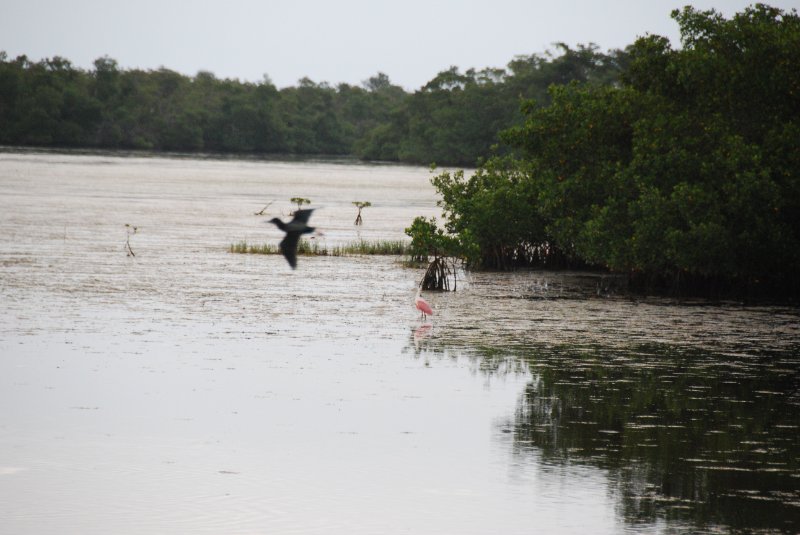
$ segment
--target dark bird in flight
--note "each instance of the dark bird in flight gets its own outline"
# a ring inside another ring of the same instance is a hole
[[[272,218],[269,222],[274,224],[280,229],[284,231],[286,235],[279,245],[280,250],[288,262],[292,269],[296,269],[297,257],[297,249],[300,235],[313,232],[315,229],[307,225],[309,219],[314,209],[303,209],[295,211],[293,219],[289,222],[285,223],[278,218]]]

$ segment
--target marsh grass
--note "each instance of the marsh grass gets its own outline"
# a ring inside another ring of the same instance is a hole
[[[230,253],[249,254],[281,254],[278,245],[267,244],[257,245],[249,244],[245,241],[241,241],[230,245]]]
[[[339,256],[362,255],[405,255],[409,253],[409,244],[401,240],[355,241],[339,246],[329,247],[317,241],[307,240],[300,240],[298,247],[298,254],[310,256]],[[278,245],[268,244],[259,245],[249,244],[244,240],[230,245],[230,252],[242,254],[281,254]]]
[[[400,240],[366,241],[362,240],[349,243],[335,248],[338,252],[338,256],[351,255],[403,255],[408,254],[410,244]]]

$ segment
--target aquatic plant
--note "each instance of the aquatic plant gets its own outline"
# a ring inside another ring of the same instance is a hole
[[[298,244],[298,254],[312,256],[337,256],[360,255],[376,255],[399,256],[409,254],[410,245],[402,240],[356,241],[342,245],[330,247],[315,240],[301,240]],[[230,245],[230,253],[249,254],[281,254],[278,246],[271,244],[253,245],[243,241]]]
[[[297,254],[301,255],[316,256],[328,256],[328,250],[326,246],[321,244],[315,240],[300,240],[298,243],[298,247]]]
[[[354,223],[356,225],[362,225],[362,218],[361,213],[363,208],[371,206],[371,202],[367,201],[354,201],[351,203],[358,208],[358,213]]]
[[[280,254],[280,251],[277,245],[269,244],[254,245],[250,244],[243,240],[235,244],[231,244],[230,249],[230,253],[249,254]]]
[[[298,210],[302,209],[302,206],[306,204],[310,204],[311,200],[306,198],[298,197],[292,197],[290,200],[291,203],[297,204]]]
[[[335,248],[335,250],[340,251],[341,255],[346,255],[350,254],[357,255],[404,255],[408,253],[410,245],[409,243],[401,240],[383,240],[375,241],[359,240]]]

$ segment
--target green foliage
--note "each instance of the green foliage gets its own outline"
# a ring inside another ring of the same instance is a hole
[[[405,231],[412,239],[409,250],[409,254],[412,264],[417,264],[429,261],[429,257],[433,257],[428,265],[425,273],[420,283],[421,288],[427,290],[450,291],[450,280],[452,276],[454,283],[454,290],[456,282],[457,262],[464,259],[468,247],[458,238],[445,233],[443,229],[438,228],[435,218],[417,217]]]
[[[368,132],[383,122],[407,95],[402,89],[392,85],[385,75],[378,75],[368,89],[343,85],[336,88],[302,79],[297,86],[279,90],[266,78],[258,84],[218,79],[208,72],[200,72],[192,78],[163,68],[155,71],[121,70],[115,60],[107,57],[97,58],[91,71],[76,69],[67,60],[57,57],[34,63],[22,56],[10,61],[2,52],[0,63],[0,143],[18,145],[60,146],[246,153],[351,154]]]
[[[574,82],[550,88],[549,106],[539,107],[531,103],[524,105],[525,122],[503,132],[500,138],[514,150],[513,157],[488,159],[469,179],[461,173],[443,173],[433,179],[447,216],[447,231],[478,247],[480,264],[497,269],[561,259],[566,265],[586,264],[629,273],[635,279],[706,290],[729,287],[757,289],[767,287],[785,294],[800,294],[795,274],[800,270],[800,122],[800,17],[759,4],[727,20],[712,10],[703,12],[688,8],[673,13],[681,28],[684,49],[674,52],[666,39],[656,36],[643,37],[628,49],[630,62],[621,86]]]
[[[275,244],[252,245],[243,240],[237,243],[231,244],[229,251],[232,253],[243,254],[280,254],[279,247]]]
[[[450,235],[456,236],[460,253],[471,266],[497,269],[510,269],[516,266],[533,264],[548,265],[563,261],[563,252],[554,248],[546,231],[544,221],[535,211],[535,193],[530,182],[526,180],[527,175],[514,159],[497,157],[488,161],[467,179],[462,171],[440,173],[431,180],[442,197],[440,202],[447,220],[446,229]]]
[[[32,64],[24,55],[10,62],[4,53],[0,57],[0,143],[16,145],[63,146],[238,153],[277,153],[354,155],[364,159],[473,165],[479,157],[488,157],[498,141],[497,132],[523,121],[519,109],[520,98],[534,98],[546,104],[548,84],[572,80],[609,84],[617,80],[625,53],[600,54],[593,45],[574,50],[558,44],[560,55],[517,57],[504,69],[467,70],[463,75],[455,66],[440,73],[420,90],[410,95],[381,72],[365,81],[361,87],[342,84],[336,87],[303,78],[293,87],[278,89],[266,77],[258,84],[218,78],[203,70],[191,78],[164,68],[149,71],[120,69],[116,60],[108,57],[97,58],[91,71],[77,69],[59,56]]]
[[[359,240],[333,249],[338,251],[338,256],[349,255],[394,255],[401,256],[407,254],[410,246],[407,242],[398,240],[381,240],[377,241]]]
[[[427,261],[430,256],[436,257],[461,257],[461,246],[458,240],[454,237],[445,233],[443,229],[439,228],[434,217],[428,219],[420,216],[414,219],[410,227],[406,228],[405,233],[412,239],[409,251],[409,255],[412,261],[417,262]]]
[[[617,81],[625,58],[625,52],[615,51],[606,55],[599,53],[594,45],[580,46],[574,50],[563,44],[558,44],[561,55],[521,56],[508,63],[508,70],[489,68],[478,71],[471,69],[462,74],[456,66],[441,72],[432,80],[401,103],[385,122],[370,131],[362,143],[357,146],[357,154],[363,158],[421,163],[437,163],[473,166],[478,159],[490,156],[498,141],[497,132],[520,123],[524,120],[520,112],[520,99],[535,99],[543,104],[548,101],[547,87],[555,83],[564,83],[575,80],[595,84],[609,84]]]
[[[299,211],[301,209],[303,205],[310,204],[311,200],[306,198],[298,197],[294,197],[290,199],[290,203],[291,202],[297,205]]]

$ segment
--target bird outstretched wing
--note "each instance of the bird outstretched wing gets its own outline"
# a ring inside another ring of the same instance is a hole
[[[286,233],[284,239],[280,242],[279,247],[282,253],[288,262],[292,269],[296,269],[297,259],[297,248],[301,232],[290,232],[292,231]]]
[[[292,225],[296,223],[301,223],[306,226],[314,209],[302,209],[294,212],[294,216],[289,225]]]

